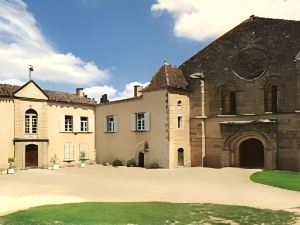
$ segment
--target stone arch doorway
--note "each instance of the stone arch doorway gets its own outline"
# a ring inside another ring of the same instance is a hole
[[[264,168],[264,147],[263,143],[259,140],[254,138],[250,138],[241,142],[239,146],[239,155],[240,167],[245,168]]]
[[[178,151],[178,166],[184,166],[184,149],[183,148],[179,148]]]
[[[28,168],[37,168],[38,166],[38,146],[33,144],[28,144],[30,145],[26,145],[25,150],[25,167]]]
[[[144,152],[140,152],[138,157],[139,161],[138,162],[138,166],[143,168],[144,166]]]

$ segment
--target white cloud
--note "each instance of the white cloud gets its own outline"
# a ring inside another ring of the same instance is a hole
[[[21,86],[26,83],[20,80],[14,79],[8,79],[6,80],[0,80],[0,84],[8,84]]]
[[[157,2],[151,6],[151,10],[153,13],[158,14],[164,12],[170,13],[175,18],[174,32],[177,37],[181,37],[199,41],[203,41],[218,37],[251,16],[249,15],[254,15],[262,17],[278,18],[285,19],[300,20],[300,7],[299,0],[157,0]]]
[[[37,22],[31,13],[27,11],[27,5],[21,0],[0,0],[0,65],[1,71],[0,76],[0,80],[16,79],[24,81],[28,79],[28,73],[26,69],[28,65],[34,65],[33,79],[37,80],[71,84],[90,85],[104,81],[109,78],[109,69],[100,70],[94,62],[86,62],[71,53],[59,53],[49,42],[43,35]]]
[[[140,85],[144,87],[148,85],[150,83],[148,82],[143,84],[143,83],[136,82],[132,82],[128,84],[127,83],[123,91],[120,91],[120,92],[112,86],[94,86],[89,88],[85,88],[84,91],[84,93],[88,95],[91,98],[95,98],[98,102],[103,94],[107,94],[110,101],[113,101],[122,99],[129,98],[134,96],[134,86],[136,85]]]

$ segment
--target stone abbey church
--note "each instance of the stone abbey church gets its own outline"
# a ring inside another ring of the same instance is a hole
[[[2,125],[0,129],[0,168],[7,167],[7,157],[14,157],[16,169],[36,168],[48,168],[53,163],[50,158],[57,157],[61,166],[68,166],[78,163],[80,152],[86,152],[86,161],[108,164],[118,161],[125,165],[133,165],[149,168],[153,167],[174,168],[182,166],[231,167],[260,168],[300,171],[300,22],[252,16],[216,40],[178,67],[164,63],[153,76],[149,85],[145,88],[135,86],[134,97],[110,102],[104,94],[99,104],[85,96],[82,89],[78,89],[76,94],[42,90],[34,81],[30,81],[21,87],[4,84],[0,85],[0,121]]]

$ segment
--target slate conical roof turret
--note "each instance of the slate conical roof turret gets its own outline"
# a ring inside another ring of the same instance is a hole
[[[152,78],[150,84],[142,91],[153,91],[167,89],[171,88],[172,89],[176,89],[187,90],[188,88],[188,84],[183,75],[182,71],[174,66],[172,66],[165,62],[160,68],[154,75]]]

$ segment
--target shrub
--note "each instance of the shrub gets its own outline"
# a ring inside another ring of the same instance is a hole
[[[114,167],[123,166],[123,165],[122,161],[118,160],[114,160],[112,164]]]
[[[127,162],[127,167],[136,167],[136,163],[134,159],[132,159]]]
[[[158,163],[153,163],[150,165],[150,169],[156,169],[160,168]]]

